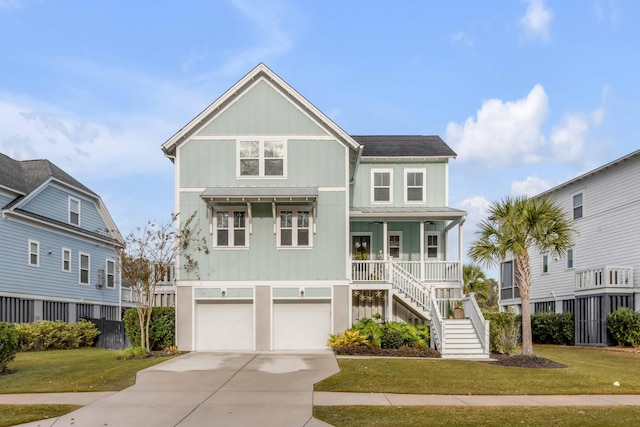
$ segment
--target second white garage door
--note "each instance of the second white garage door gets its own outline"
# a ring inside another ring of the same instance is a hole
[[[253,323],[253,301],[202,301],[197,303],[195,324],[196,338],[196,349],[200,351],[227,350],[253,350]]]
[[[273,342],[274,350],[295,349],[325,349],[327,340],[331,331],[331,304],[329,300],[323,301],[302,301],[296,300],[292,301],[284,300],[282,301],[274,301],[273,310]]]

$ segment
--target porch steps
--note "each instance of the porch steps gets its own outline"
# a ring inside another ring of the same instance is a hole
[[[442,321],[444,329],[444,350],[441,354],[442,358],[461,359],[488,359],[489,355],[484,352],[482,344],[470,319],[448,319]]]

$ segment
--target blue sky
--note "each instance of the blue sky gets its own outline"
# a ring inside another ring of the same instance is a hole
[[[0,152],[17,159],[47,158],[101,195],[123,234],[151,219],[167,221],[173,207],[172,163],[161,154],[160,145],[256,65],[262,61],[350,134],[439,134],[459,155],[450,165],[450,206],[469,211],[464,241],[473,241],[474,224],[482,217],[489,202],[511,195],[533,195],[639,148],[640,122],[640,2],[611,0],[559,1],[404,1],[400,2],[338,1],[108,1],[0,0]]]

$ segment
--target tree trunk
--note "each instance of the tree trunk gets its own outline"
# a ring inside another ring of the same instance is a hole
[[[525,250],[525,254],[516,257],[515,262],[516,283],[520,290],[522,322],[522,355],[533,356],[532,334],[529,295],[531,277],[529,259],[528,253]]]

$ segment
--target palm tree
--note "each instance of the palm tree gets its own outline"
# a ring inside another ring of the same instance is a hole
[[[463,279],[464,287],[463,292],[466,294],[471,292],[475,293],[478,303],[485,301],[488,297],[488,293],[486,277],[480,266],[471,264],[465,264],[463,267]]]
[[[508,197],[500,202],[494,202],[490,205],[488,218],[479,223],[478,238],[471,246],[468,253],[472,259],[488,266],[494,266],[508,258],[513,258],[515,266],[515,281],[520,290],[522,313],[522,355],[533,355],[529,298],[531,278],[529,251],[536,250],[549,253],[553,257],[562,257],[571,246],[575,227],[573,222],[556,202],[549,198]]]

